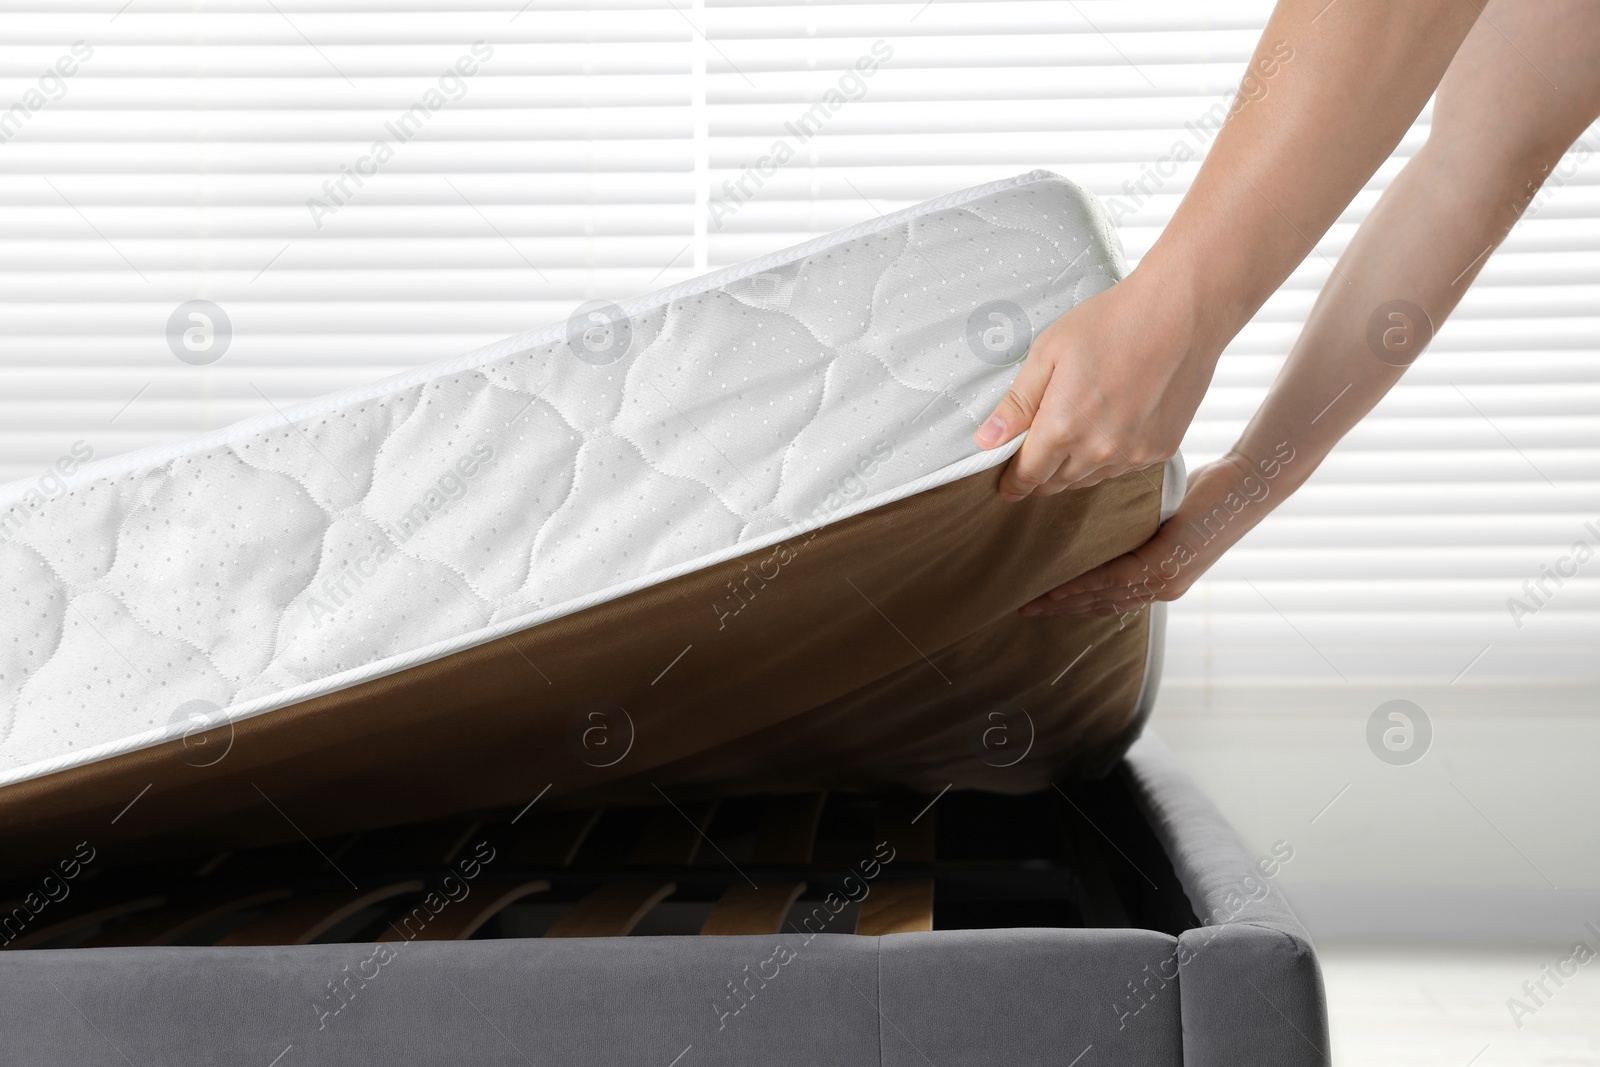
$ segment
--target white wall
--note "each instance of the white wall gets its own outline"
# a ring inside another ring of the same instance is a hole
[[[1463,940],[1536,940],[1567,944],[1584,937],[1584,922],[1600,922],[1600,790],[1594,770],[1600,730],[1596,717],[1544,715],[1534,706],[1500,715],[1436,713],[1434,746],[1422,760],[1406,767],[1383,764],[1370,753],[1363,738],[1367,709],[1363,704],[1339,713],[1249,717],[1160,715],[1155,726],[1252,847],[1263,852],[1280,839],[1293,845],[1296,857],[1284,868],[1279,882],[1314,936],[1334,938],[1392,937]]]

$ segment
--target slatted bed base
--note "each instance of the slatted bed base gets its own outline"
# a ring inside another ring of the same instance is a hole
[[[1014,797],[964,790],[725,797],[716,804],[666,788],[654,806],[561,811],[525,801],[516,809],[213,854],[102,846],[48,880],[0,871],[1,1061],[61,1067],[86,1063],[306,1063],[352,1067],[450,1062],[652,1063],[725,1067],[756,1062],[795,1067],[821,1063],[918,1067],[984,1063],[1327,1067],[1327,1030],[1320,978],[1308,938],[1262,865],[1156,739],[1145,737],[1113,774]]]
[[[937,795],[826,793],[762,796],[628,808],[540,812],[537,808],[399,827],[330,840],[296,842],[184,862],[104,864],[51,923],[9,943],[11,949],[166,945],[291,945],[317,942],[443,940],[534,936],[567,938],[665,934],[718,936],[823,931],[871,936],[941,928],[1126,925],[1130,921],[1085,817],[1054,791],[1016,798],[956,791]]]

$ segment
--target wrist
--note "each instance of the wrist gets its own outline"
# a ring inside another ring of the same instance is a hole
[[[1273,511],[1295,488],[1288,478],[1298,458],[1288,445],[1256,458],[1234,450],[1195,470],[1175,519],[1179,526],[1178,533],[1204,563],[1201,572]]]
[[[1158,309],[1169,336],[1181,337],[1181,362],[1201,366],[1209,376],[1227,343],[1237,331],[1225,318],[1217,315],[1211,287],[1195,264],[1182,256],[1152,248],[1129,275],[1124,284],[1130,282],[1147,297],[1149,307]]]
[[[1196,352],[1214,364],[1226,346],[1248,322],[1277,285],[1249,255],[1250,241],[1239,241],[1239,235],[1224,232],[1189,210],[1186,202],[1139,263],[1137,271],[1147,271],[1153,285],[1163,298],[1185,307],[1191,320]]]
[[[1237,442],[1223,457],[1239,471],[1241,476],[1252,475],[1270,484],[1275,506],[1277,501],[1299,488],[1317,468],[1325,455],[1307,447],[1303,441],[1296,441],[1285,435],[1276,438],[1247,435]]]

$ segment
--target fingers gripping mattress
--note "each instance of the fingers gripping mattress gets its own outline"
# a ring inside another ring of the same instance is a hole
[[[547,797],[546,803],[889,783],[1031,791],[1059,773],[1103,768],[1128,745],[1154,690],[1159,618],[1022,619],[1019,604],[1148,538],[1178,488],[1174,469],[1138,471],[1087,490],[1005,505],[994,486],[1014,446],[981,453],[970,435],[1007,387],[1034,331],[1122,276],[1121,249],[1093,198],[1057,176],[1040,171],[951,195],[622,305],[591,302],[566,322],[378,383],[265,415],[193,441],[87,465],[55,496],[28,481],[0,490],[0,563],[9,588],[0,637],[0,831],[17,855],[87,832],[218,845],[331,833]]]

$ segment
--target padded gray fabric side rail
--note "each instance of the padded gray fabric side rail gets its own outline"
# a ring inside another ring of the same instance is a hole
[[[1067,1064],[1093,1046],[1094,1064],[1181,1064],[1178,1000],[1163,997],[1125,1027],[1109,1007],[1126,984],[1174,953],[1175,939],[1153,931],[1029,929],[898,934],[880,938],[835,934],[722,937],[635,937],[408,943],[385,964],[369,964],[375,945],[345,944],[290,947],[97,949],[20,952],[0,955],[0,1061],[42,1067],[106,1064],[205,1064],[304,1065],[559,1064],[564,1067],[770,1065],[782,1067],[972,1067]]]
[[[1163,970],[1177,973],[1180,993],[1185,1067],[1235,1067],[1242,1064],[1271,1063],[1279,1067],[1309,1067],[1331,1063],[1322,975],[1307,932],[1217,807],[1198,789],[1160,738],[1147,734],[1129,749],[1125,764],[1134,790],[1202,925],[1179,935],[1177,958]]]

